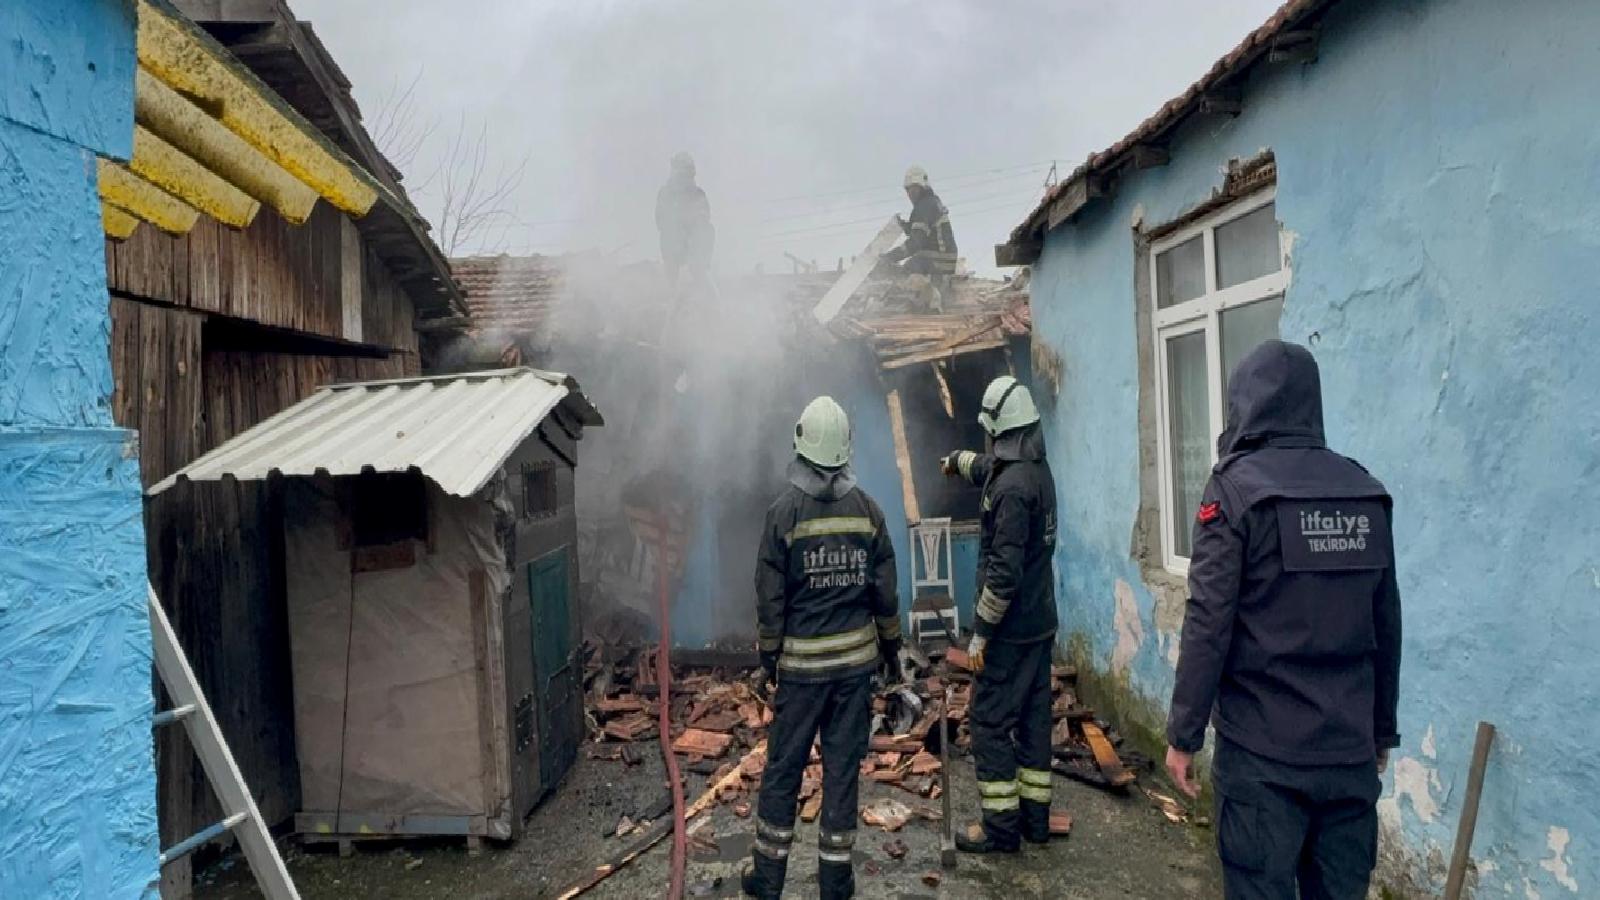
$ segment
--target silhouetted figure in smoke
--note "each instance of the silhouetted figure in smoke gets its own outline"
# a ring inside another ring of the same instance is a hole
[[[658,192],[655,215],[659,234],[662,264],[669,285],[677,287],[681,271],[686,269],[691,286],[704,285],[715,241],[714,229],[711,224],[708,197],[695,181],[695,165],[689,154],[680,152],[672,158],[669,178]]]

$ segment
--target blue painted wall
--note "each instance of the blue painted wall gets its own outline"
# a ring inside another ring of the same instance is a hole
[[[1589,112],[1600,75],[1600,6],[1576,0],[1519,3],[1514,16],[1493,0],[1423,0],[1402,4],[1347,0],[1329,13],[1317,63],[1255,73],[1240,118],[1213,117],[1185,126],[1168,166],[1130,176],[1115,194],[1049,235],[1034,280],[1035,335],[1061,354],[1064,386],[1047,426],[1064,515],[1057,564],[1064,622],[1085,640],[1098,664],[1123,675],[1134,692],[1164,707],[1172,684],[1171,621],[1164,622],[1130,545],[1140,500],[1133,218],[1160,224],[1192,208],[1219,186],[1223,163],[1270,147],[1279,165],[1277,216],[1293,236],[1292,279],[1282,324],[1283,337],[1311,345],[1323,368],[1329,440],[1382,477],[1393,492],[1406,633],[1400,717],[1403,744],[1385,782],[1385,878],[1437,891],[1458,815],[1475,723],[1482,718],[1499,726],[1476,839],[1483,896],[1600,896],[1600,763],[1594,747],[1600,724],[1600,433],[1600,303],[1600,130]]]
[[[151,642],[144,602],[145,558],[136,446],[131,434],[113,426],[110,413],[109,319],[100,210],[95,184],[95,153],[126,158],[131,142],[135,20],[131,5],[120,0],[17,0],[0,8],[0,897],[138,897],[153,891],[158,854],[151,734]]]

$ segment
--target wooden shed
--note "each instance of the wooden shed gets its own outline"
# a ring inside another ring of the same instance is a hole
[[[525,815],[571,766],[583,736],[579,617],[573,601],[577,580],[574,474],[582,430],[603,422],[569,377],[524,368],[474,374],[330,385],[211,451],[151,489],[157,495],[184,481],[280,481],[294,717],[302,800],[296,830],[321,837],[381,834],[517,838]]]
[[[150,487],[203,453],[333,381],[419,375],[430,351],[422,323],[462,315],[464,306],[447,264],[406,195],[398,173],[371,144],[345,81],[307,24],[295,20],[283,2],[217,4],[139,0],[134,153],[129,161],[99,160],[110,312],[115,422],[138,431],[142,479]],[[279,494],[267,483],[184,486],[150,498],[144,510],[150,575],[266,820],[277,825],[301,807],[290,691]],[[221,818],[183,729],[163,729],[156,735],[159,829],[165,847]],[[190,856],[163,867],[163,896],[187,893]]]

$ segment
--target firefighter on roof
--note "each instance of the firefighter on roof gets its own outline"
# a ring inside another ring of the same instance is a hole
[[[970,655],[976,681],[970,712],[975,762],[981,797],[982,822],[956,834],[957,849],[970,853],[1017,852],[1022,840],[1044,844],[1049,838],[1049,811],[1051,799],[1051,667],[1057,621],[1052,564],[1056,530],[1056,493],[1039,426],[1040,418],[1028,388],[1011,376],[1001,376],[986,388],[978,420],[990,439],[991,451],[985,455],[966,450],[950,454],[942,463],[945,474],[959,476],[982,488],[978,600]]]
[[[958,252],[947,208],[930,186],[928,173],[919,166],[912,166],[905,174],[903,187],[912,204],[910,218],[898,220],[906,236],[904,243],[884,254],[883,259],[900,267],[910,280],[929,285],[937,298],[933,304],[936,309],[948,293],[950,279],[955,273],[958,262]]]
[[[845,412],[830,397],[819,397],[806,407],[794,431],[795,457],[788,469],[790,486],[769,508],[758,551],[756,577],[759,647],[766,676],[777,684],[766,766],[758,802],[752,864],[741,878],[745,894],[766,899],[781,896],[794,836],[797,796],[814,741],[820,733],[823,779],[818,853],[820,897],[842,900],[855,894],[851,857],[858,814],[859,767],[868,749],[874,672],[884,669],[887,680],[896,681],[901,637],[894,553],[880,507],[857,486],[850,467],[851,431]]]

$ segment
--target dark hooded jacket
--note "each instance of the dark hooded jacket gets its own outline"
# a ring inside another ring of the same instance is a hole
[[[790,485],[768,510],[759,548],[755,582],[757,596],[759,646],[764,653],[781,651],[778,667],[780,681],[815,682],[838,680],[874,671],[879,663],[879,641],[899,641],[900,635],[895,555],[880,507],[857,485],[849,466],[833,470],[820,469],[796,457],[788,468]]]
[[[1401,630],[1388,492],[1362,466],[1325,446],[1319,371],[1309,351],[1295,345],[1270,340],[1251,352],[1235,368],[1228,385],[1228,419],[1194,525],[1188,601],[1168,730],[1169,744],[1188,753],[1201,749],[1208,716],[1222,736],[1256,754],[1294,765],[1354,764],[1373,760],[1376,751],[1398,745],[1396,712]]]
[[[1056,492],[1038,424],[1009,431],[995,440],[991,454],[969,456],[959,467],[961,473],[982,490],[975,632],[987,638],[1013,642],[1030,642],[1050,638],[1056,632],[1057,622],[1052,564],[1056,534]]]

